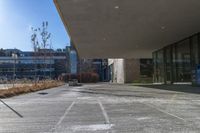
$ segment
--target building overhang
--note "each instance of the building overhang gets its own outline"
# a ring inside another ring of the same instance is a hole
[[[176,42],[200,31],[200,0],[54,0],[55,4],[65,26],[77,50],[80,57],[87,58],[144,58],[151,57],[152,52],[165,46]]]

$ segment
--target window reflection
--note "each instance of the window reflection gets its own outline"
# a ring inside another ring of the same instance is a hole
[[[154,73],[154,82],[166,83],[181,82],[191,82],[192,80],[192,72],[195,71],[200,59],[199,58],[199,34],[197,34],[193,36],[177,43],[170,45],[160,50],[156,51],[153,53]]]

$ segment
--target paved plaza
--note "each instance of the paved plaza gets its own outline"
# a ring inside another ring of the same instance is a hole
[[[80,87],[68,87],[68,85],[50,89],[6,99],[1,99],[0,104],[0,132],[5,133],[48,133],[52,132],[59,133],[133,133],[137,132],[142,133],[167,133],[171,132],[176,133],[193,133],[200,131],[200,96],[198,88],[192,87],[188,85],[162,85],[164,86],[156,85],[139,86],[127,85],[101,84],[91,84],[87,85],[84,85]]]

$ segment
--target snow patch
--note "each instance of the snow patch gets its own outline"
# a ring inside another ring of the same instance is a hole
[[[142,117],[138,118],[135,118],[140,121],[141,120],[147,120],[152,118],[149,117]]]
[[[84,100],[91,99],[93,97],[79,97],[76,99]]]
[[[73,126],[72,129],[74,131],[93,131],[104,130],[108,130],[112,128],[113,126],[113,124],[97,124],[95,125],[81,125]]]

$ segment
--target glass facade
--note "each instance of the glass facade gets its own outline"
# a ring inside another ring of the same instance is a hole
[[[152,78],[153,70],[153,66],[152,59],[140,59],[140,75],[143,77],[148,78],[146,77]]]
[[[175,50],[175,69],[176,75],[175,82],[190,82],[191,80],[191,67],[190,54],[191,56],[190,50],[191,52],[190,47],[190,41],[191,40],[187,39],[183,41],[177,44],[176,43]]]
[[[160,50],[153,53],[154,68],[154,82],[162,82],[160,83],[164,82],[164,50]]]
[[[199,63],[199,39],[199,34],[196,34],[176,43],[163,48],[153,53],[154,73],[154,82],[161,83],[166,83],[185,82],[191,82],[193,74],[196,68]]]
[[[16,78],[27,78],[32,79],[36,77],[36,76],[42,78],[56,78],[63,73],[67,73],[65,72],[69,70],[68,69],[67,63],[69,62],[65,52],[52,51],[52,53],[48,55],[48,54],[44,57],[39,55],[38,53],[37,57],[33,52],[26,52],[15,49],[7,49],[3,50],[4,49],[0,50],[0,77],[5,77],[8,79],[12,79],[14,74]],[[14,54],[18,56],[13,56]]]
[[[69,71],[73,74],[77,74],[77,68],[78,70],[77,65],[78,62],[77,59],[78,61],[77,57],[78,59],[76,51],[72,50],[70,53],[70,64],[71,62],[70,67],[71,70]]]

